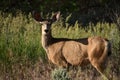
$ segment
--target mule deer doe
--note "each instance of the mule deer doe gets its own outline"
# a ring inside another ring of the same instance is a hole
[[[53,38],[51,34],[51,24],[57,20],[59,19],[60,13],[60,12],[55,13],[52,18],[53,19],[42,19],[42,18],[39,13],[34,12],[33,15],[34,19],[42,24],[42,45],[46,52],[49,60],[53,63],[60,67],[68,67],[69,65],[69,64],[74,66],[88,64],[90,62],[94,68],[96,68],[98,72],[101,72],[99,73],[103,74],[103,70],[104,70],[103,66],[108,56],[109,54],[110,56],[111,49],[110,44],[108,40],[100,37],[94,37],[78,39],[74,39],[60,38]]]

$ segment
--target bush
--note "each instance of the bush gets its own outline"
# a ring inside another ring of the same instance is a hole
[[[67,74],[67,70],[65,69],[60,68],[58,69],[53,70],[51,75],[52,79],[53,80],[70,80],[69,76]]]

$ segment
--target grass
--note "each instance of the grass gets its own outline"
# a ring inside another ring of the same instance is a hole
[[[55,66],[48,61],[45,52],[42,47],[41,44],[41,25],[33,20],[30,13],[28,16],[23,15],[22,13],[19,13],[15,16],[10,15],[12,14],[5,14],[1,12],[0,13],[0,80],[42,80],[51,79],[51,72],[53,72],[55,67]],[[95,36],[101,36],[110,39],[112,44],[112,55],[110,58],[109,63],[109,67],[107,68],[108,72],[111,71],[109,74],[112,76],[113,80],[115,80],[119,79],[120,71],[120,37],[119,32],[117,29],[116,24],[100,23],[99,22],[95,25],[94,26],[91,22],[88,26],[84,27],[82,27],[76,20],[76,22],[74,26],[68,26],[67,22],[63,27],[63,23],[61,19],[60,21],[53,24],[52,27],[52,35],[55,37],[61,37],[75,39],[86,37]],[[81,70],[82,69],[78,67],[77,70],[71,68],[71,71],[68,73],[70,78],[74,80],[84,79],[87,80],[93,80],[93,78],[97,80],[100,80],[101,78],[99,74],[95,74],[98,73],[89,65],[83,69]],[[57,73],[56,69],[55,70]],[[58,71],[59,73],[59,68]],[[92,79],[91,77],[92,75]]]

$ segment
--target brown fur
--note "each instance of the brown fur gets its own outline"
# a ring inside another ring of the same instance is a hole
[[[103,73],[104,68],[103,70],[103,68],[107,58],[108,52],[108,41],[107,41],[104,39],[100,37],[92,37],[87,40],[89,41],[88,48],[88,57],[92,65],[101,73]]]
[[[51,27],[50,29],[51,25],[50,24],[56,20],[57,20],[60,14],[58,13],[56,13],[53,17],[53,18],[46,21],[39,21],[42,25],[42,45],[43,47],[46,51],[48,58],[50,61],[58,66],[62,67],[66,67],[70,66],[67,64],[70,64],[74,66],[79,65],[85,65],[89,63],[90,62],[97,70],[99,72],[102,74],[104,70],[103,67],[105,66],[103,66],[106,61],[108,54],[111,50],[109,46],[110,46],[110,45],[108,40],[101,37],[92,37],[80,39],[75,40],[71,39],[59,38],[53,38],[51,34]],[[35,17],[36,20],[45,20],[43,19],[39,19]]]

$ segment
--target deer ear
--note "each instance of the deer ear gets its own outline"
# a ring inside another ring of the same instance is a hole
[[[52,22],[56,22],[54,21],[59,20],[60,16],[60,12],[61,11],[57,12],[53,15],[52,20]]]
[[[32,14],[33,18],[37,21],[40,22],[44,21],[43,20],[41,16],[40,13],[33,11]]]

